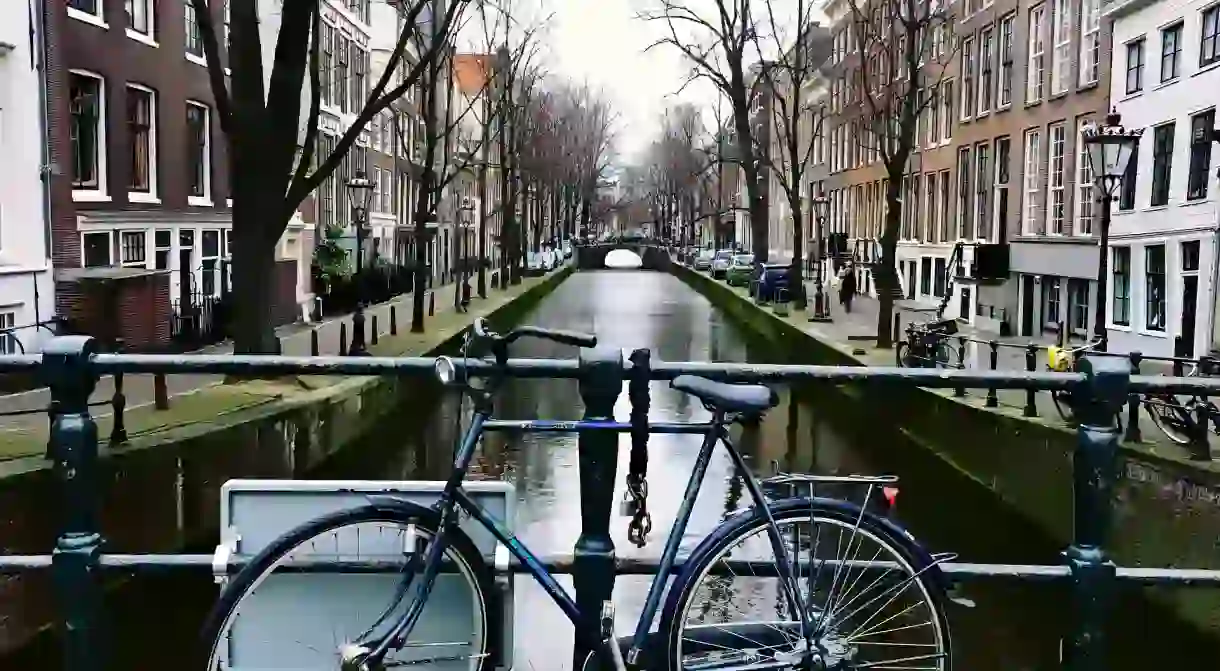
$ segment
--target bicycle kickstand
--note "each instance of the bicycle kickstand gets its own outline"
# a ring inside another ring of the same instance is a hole
[[[614,628],[614,619],[615,609],[612,601],[606,600],[603,604],[601,616],[601,633],[602,643],[606,646],[614,666],[614,671],[626,671],[626,667]]]

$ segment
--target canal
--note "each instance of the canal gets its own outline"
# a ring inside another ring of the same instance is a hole
[[[895,515],[934,551],[955,551],[963,561],[1057,563],[1060,549],[978,484],[926,454],[894,428],[869,424],[834,390],[811,388],[783,392],[783,401],[756,428],[735,430],[739,446],[755,468],[769,474],[773,460],[787,471],[835,474],[893,473],[902,477]],[[707,301],[668,274],[631,271],[574,274],[525,319],[530,324],[595,332],[601,344],[629,349],[646,346],[661,360],[774,362],[779,355],[765,343],[754,341],[711,307]],[[1070,613],[1066,588],[1035,584],[973,582],[963,589],[976,608],[955,607],[950,615],[957,669],[1047,670],[1059,668],[1059,637]],[[217,589],[208,576],[176,574],[141,578],[113,594],[104,625],[112,639],[109,668],[123,671],[198,668],[196,631]],[[512,438],[490,437],[474,468],[479,477],[512,481],[518,497],[516,529],[529,546],[541,552],[570,552],[581,530],[576,436],[529,435]],[[330,478],[441,479],[446,476],[461,410],[453,394],[427,393],[434,400],[408,409],[364,448],[351,451],[317,475]],[[1214,658],[1216,645],[1152,610],[1135,594],[1126,594],[1115,611],[1112,670],[1143,670],[1171,656],[1186,659]],[[615,517],[611,528],[620,556],[658,556],[697,452],[697,436],[655,436],[651,439],[649,474],[654,531],[646,547],[637,548],[626,540],[627,516]],[[517,580],[517,668],[523,671],[569,668],[571,627],[540,589],[523,578]],[[499,409],[506,418],[579,418],[581,402],[575,381],[512,381],[501,394]],[[714,459],[687,532],[686,549],[747,500],[725,453]],[[655,421],[703,420],[709,413],[696,401],[654,382],[650,417]],[[643,602],[648,578],[620,577],[616,589],[620,634],[629,633]],[[46,641],[2,663],[0,667],[25,670],[57,668],[57,647]],[[521,342],[512,354],[521,357],[573,357],[572,349],[546,342]],[[627,465],[628,437],[620,441],[619,497]],[[630,411],[625,392],[615,413],[624,419]]]

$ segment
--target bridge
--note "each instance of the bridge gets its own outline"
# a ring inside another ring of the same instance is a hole
[[[628,587],[617,575],[651,575],[662,569],[658,547],[671,523],[658,510],[676,510],[685,478],[697,467],[698,443],[680,442],[679,420],[704,421],[699,401],[753,405],[774,403],[753,391],[738,395],[705,385],[683,395],[655,382],[672,382],[685,374],[726,382],[829,389],[852,384],[874,388],[1078,393],[1082,419],[1072,457],[1071,520],[1064,520],[1073,537],[1061,563],[1047,552],[1046,564],[986,564],[940,558],[930,570],[944,573],[948,590],[961,603],[992,581],[1029,581],[1064,585],[1074,615],[1053,636],[1063,635],[1063,669],[1086,671],[1114,668],[1106,666],[1108,646],[1124,643],[1122,632],[1107,637],[1106,624],[1125,590],[1135,586],[1220,587],[1220,570],[1115,566],[1110,547],[1120,437],[1110,421],[1139,392],[1220,395],[1220,381],[1130,375],[1130,367],[1108,357],[1086,357],[1079,373],[919,369],[776,364],[744,338],[714,341],[727,328],[694,293],[683,294],[667,273],[580,273],[562,281],[553,302],[530,315],[531,322],[554,328],[590,329],[609,347],[583,349],[576,359],[554,359],[555,343],[522,341],[502,370],[511,378],[536,380],[504,391],[505,405],[514,406],[539,393],[536,379],[577,381],[545,386],[554,396],[540,397],[499,427],[511,433],[529,429],[578,433],[577,444],[563,463],[542,464],[548,472],[540,486],[556,503],[529,517],[540,532],[524,539],[532,544],[561,530],[547,526],[554,517],[574,524],[579,531],[571,549],[549,549],[540,562],[555,573],[572,573],[575,603],[592,612]],[[0,357],[0,372],[38,373],[49,383],[54,398],[49,450],[57,483],[60,538],[54,548],[0,557],[0,572],[23,574],[50,571],[64,628],[61,643],[66,671],[92,671],[105,666],[103,651],[111,647],[100,639],[109,620],[111,633],[131,624],[113,614],[121,605],[108,598],[106,575],[172,573],[231,580],[257,550],[287,528],[244,529],[238,538],[222,538],[216,553],[186,554],[142,551],[128,542],[112,552],[101,532],[117,490],[151,476],[138,470],[116,478],[115,456],[100,444],[88,396],[103,375],[379,376],[422,389],[436,375],[436,357],[313,357],[100,354],[96,341],[72,336],[53,339],[42,354]],[[614,548],[626,544],[616,531],[631,517],[628,540],[638,531],[639,501],[621,511],[619,435],[627,436],[628,479],[646,471],[651,451],[652,509],[658,518],[650,554],[637,555]],[[326,506],[314,500],[322,485],[258,490],[258,480],[229,483],[229,515],[250,524],[250,514],[271,509],[285,511],[290,497],[297,505]],[[513,574],[529,575],[535,568],[490,542],[483,550],[495,580],[510,600],[505,631],[494,632],[496,662],[511,662]],[[1010,533],[997,518],[972,521],[967,510],[951,510],[962,493],[948,485],[922,488],[933,517],[955,516],[952,526],[969,526],[962,538]],[[539,658],[516,660],[516,668],[580,668],[589,646],[576,640],[571,650],[540,642]],[[546,614],[557,611],[548,601],[530,610],[520,635],[551,640],[572,627]],[[412,473],[439,481],[449,474],[454,435],[441,435],[434,446],[440,458]],[[405,405],[377,443],[417,422],[444,431],[452,416],[414,416]],[[510,518],[516,489],[472,486],[473,496]],[[977,619],[983,631],[998,627],[995,614],[1016,607],[976,597],[983,616],[954,618],[955,632]],[[355,560],[303,566],[305,574],[369,572],[378,568]],[[454,359],[455,376],[485,377],[498,369],[486,361]],[[824,428],[803,427],[801,434],[823,431],[815,459],[843,459],[842,445],[828,444]],[[785,450],[751,447],[743,433],[742,450],[751,452],[754,469]],[[296,611],[314,610],[325,589],[293,594]],[[495,477],[495,452],[504,444],[483,442],[482,472]],[[744,495],[730,483],[722,496],[724,518]],[[536,414],[564,418],[568,411],[590,424],[532,422]],[[763,421],[804,412],[791,398]],[[384,487],[402,488],[402,467],[387,468]],[[249,457],[250,475],[267,475],[265,454]],[[839,414],[838,407],[815,399],[826,422]],[[363,471],[357,495],[378,489]],[[865,425],[863,443],[889,442]],[[179,470],[179,487],[191,487],[192,469]],[[513,469],[522,478],[537,464],[527,460]],[[285,446],[293,459],[299,459],[310,447]],[[707,480],[731,480],[732,465]],[[679,556],[672,572],[680,574],[691,557]],[[918,524],[918,505],[900,519]],[[525,441],[517,449],[543,451],[543,445]],[[626,338],[642,329],[652,332],[645,341]],[[662,361],[661,351],[695,361]],[[199,515],[199,500],[180,514]],[[402,495],[429,498],[425,490],[409,490]],[[148,648],[140,630],[134,647]],[[560,451],[562,443],[547,444],[546,451]],[[629,356],[613,345],[635,347]]]
[[[667,272],[671,260],[668,251],[656,241],[646,238],[622,238],[607,241],[580,245],[575,248],[575,266],[581,270],[594,270],[606,268],[606,255],[616,250],[625,250],[633,253],[640,258],[640,269]]]

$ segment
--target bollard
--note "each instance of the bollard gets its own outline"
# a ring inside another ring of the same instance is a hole
[[[111,403],[112,407],[112,427],[108,444],[112,447],[126,442],[129,437],[125,428],[124,415],[126,400],[124,392],[124,375],[123,371],[117,371],[112,376],[114,387],[114,392]],[[123,343],[122,339],[116,339],[113,346],[113,353],[123,353]]]
[[[581,625],[587,627],[597,627],[603,603],[611,599],[615,578],[615,549],[609,530],[617,466],[617,433],[605,431],[580,432],[578,446],[580,486],[581,533],[575,544],[572,575],[576,601],[581,610],[590,620]],[[582,418],[586,421],[605,421],[613,419],[614,406],[622,388],[624,379],[621,349],[601,348],[580,352],[580,391],[585,410]],[[590,649],[583,646],[583,637],[577,637],[573,652],[573,668],[581,669]]]
[[[428,316],[430,317],[434,316],[435,310],[435,291],[429,291],[429,299]]]
[[[957,339],[958,341],[958,370],[965,370],[965,355],[967,342],[964,335],[959,335]],[[964,386],[957,386],[954,391],[954,397],[963,397],[967,394]]]
[[[389,334],[393,336],[397,335],[396,305],[391,304],[389,310]]]
[[[371,317],[371,326],[370,345],[378,345],[378,333],[379,331],[377,315],[373,314]]]
[[[1207,395],[1199,394],[1198,401],[1194,406],[1195,426],[1196,431],[1191,444],[1191,459],[1197,461],[1211,461],[1209,438],[1211,427],[1210,406]],[[1198,374],[1205,377],[1211,373],[1208,359],[1202,356],[1198,362]]]
[[[990,353],[989,362],[990,366],[990,370],[995,371],[998,366],[998,359],[999,343],[994,339],[989,342]],[[992,386],[988,388],[985,403],[985,407],[993,408],[998,406],[998,396],[996,387]]]
[[[155,373],[153,377],[154,401],[154,407],[158,410],[167,410],[169,407],[169,397],[167,387],[166,378],[164,373]]]
[[[1073,577],[1073,628],[1064,643],[1064,667],[1073,671],[1103,671],[1106,663],[1104,625],[1109,617],[1115,588],[1115,566],[1103,550],[1111,524],[1111,504],[1115,480],[1119,438],[1114,418],[1128,398],[1130,371],[1128,363],[1116,357],[1084,356],[1080,368],[1087,380],[1074,392],[1074,402],[1081,421],[1077,429],[1078,442],[1073,457],[1073,543],[1064,553]]]
[[[62,488],[61,532],[52,555],[52,576],[62,618],[63,668],[75,671],[104,668],[105,664],[100,643],[106,639],[99,630],[102,593],[98,579],[101,538],[96,525],[98,441],[97,425],[90,415],[88,403],[97,381],[89,360],[97,351],[97,341],[86,336],[59,336],[49,340],[43,350],[43,368],[57,411],[49,429],[54,456],[53,471]]]
[[[893,315],[893,323],[892,325],[893,329],[892,342],[897,344],[901,339],[901,322],[900,313],[896,312]]]
[[[339,349],[338,353],[341,357],[348,353],[347,340],[347,327],[345,322],[340,322],[339,331]]]
[[[1133,442],[1137,443],[1142,441],[1142,436],[1139,424],[1139,420],[1141,401],[1140,395],[1134,392],[1129,395],[1128,402],[1128,418],[1123,439],[1126,442]],[[1142,352],[1134,351],[1129,354],[1130,366],[1132,375],[1140,375]]]
[[[1038,416],[1036,402],[1036,391],[1031,388],[1026,391],[1026,403],[1023,413],[1024,417],[1034,417]],[[1033,373],[1036,369],[1037,364],[1036,360],[1038,347],[1035,343],[1031,342],[1026,345],[1026,370]]]
[[[316,328],[310,330],[310,356],[316,357],[320,355],[319,338],[318,329]]]

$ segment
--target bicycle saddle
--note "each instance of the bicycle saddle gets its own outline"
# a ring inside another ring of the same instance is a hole
[[[757,412],[769,409],[778,404],[778,396],[774,390],[764,385],[756,384],[733,384],[717,382],[706,378],[690,375],[681,375],[671,381],[671,388],[694,396],[710,406],[723,411],[744,413]]]

